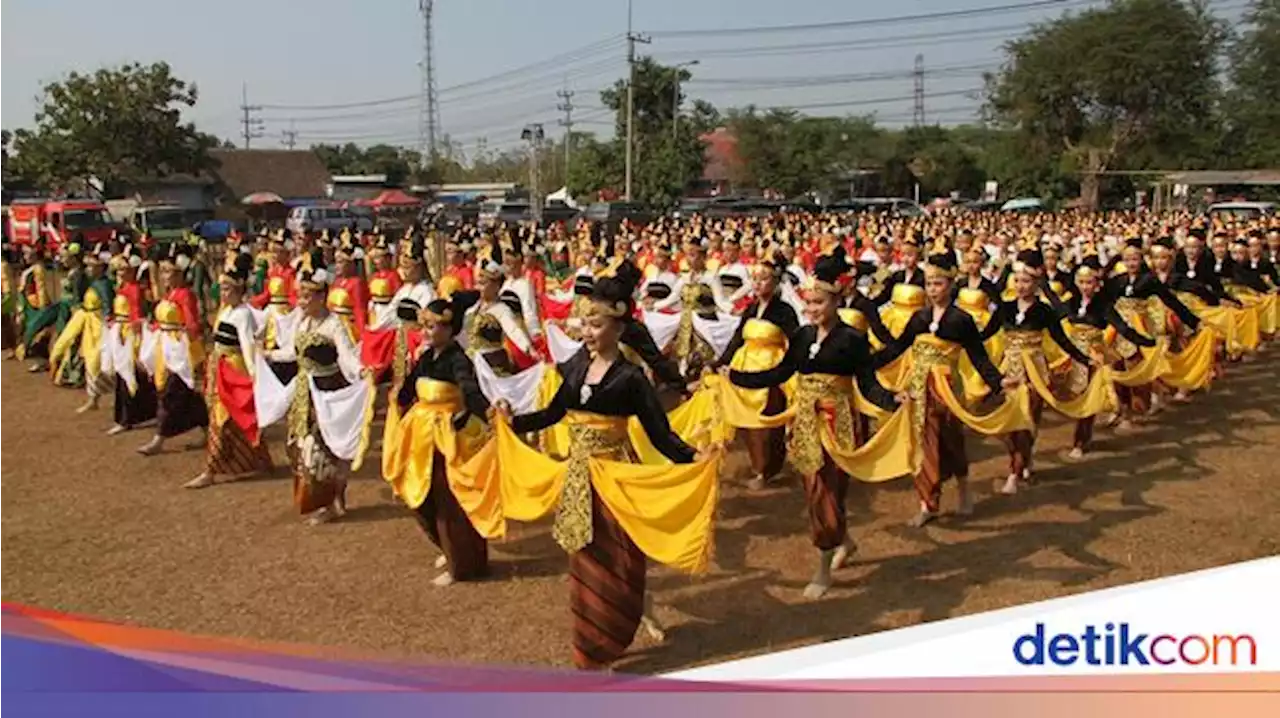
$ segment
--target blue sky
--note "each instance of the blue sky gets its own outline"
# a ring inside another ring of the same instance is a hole
[[[251,103],[263,105],[264,134],[253,146],[277,148],[292,125],[300,145],[325,142],[416,144],[422,28],[416,0],[311,0],[219,0],[215,2],[140,0],[4,0],[0,61],[3,127],[30,125],[40,84],[68,73],[132,61],[169,61],[178,76],[197,83],[201,98],[189,117],[203,130],[240,142],[239,107],[245,85]],[[1029,24],[1089,5],[1088,0],[1064,0],[1052,6],[893,22],[875,20],[1023,4],[1030,0],[900,0],[891,4],[829,0],[635,0],[634,30],[652,34],[652,43],[639,50],[665,62],[698,61],[688,93],[722,106],[798,106],[808,113],[834,115],[875,112],[885,125],[903,125],[911,119],[912,67],[917,52],[925,56],[927,118],[949,124],[972,118],[977,102],[965,93],[981,85],[981,72],[1000,60],[999,47]],[[436,0],[435,53],[443,130],[470,150],[483,140],[494,150],[515,146],[524,123],[544,122],[550,134],[559,134],[556,90],[569,86],[583,129],[611,134],[611,120],[599,106],[599,90],[623,76],[627,0]],[[682,36],[675,31],[833,23],[848,23],[835,28]],[[1213,0],[1221,16],[1236,19],[1245,0]],[[348,105],[375,101],[383,103],[330,109],[292,106]]]

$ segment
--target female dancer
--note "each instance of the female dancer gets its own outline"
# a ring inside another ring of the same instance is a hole
[[[1034,370],[1045,382],[1050,374],[1043,350],[1045,333],[1074,360],[1083,366],[1094,367],[1099,361],[1084,353],[1070,340],[1062,326],[1061,319],[1051,306],[1038,298],[1043,260],[1037,250],[1023,250],[1013,265],[1015,298],[1010,301],[1001,301],[982,334],[984,341],[1002,329],[1006,342],[1002,365],[1004,376],[1021,382],[1027,379],[1027,373]],[[1033,428],[1017,431],[1003,437],[1010,456],[1010,472],[1000,490],[1004,494],[1016,494],[1019,481],[1030,482],[1036,430],[1043,412],[1044,400],[1037,391],[1029,394]],[[1077,393],[1083,392],[1085,387],[1076,387]],[[1055,299],[1059,295],[1050,289]]]
[[[448,569],[433,581],[438,586],[482,578],[488,573],[487,540],[502,522],[493,520],[498,501],[483,502],[485,506],[476,506],[470,499],[479,492],[459,473],[459,465],[473,456],[487,435],[481,422],[488,414],[489,402],[482,393],[471,362],[456,341],[467,303],[475,300],[475,291],[456,291],[449,300],[435,299],[421,313],[426,347],[398,393],[399,419],[387,421],[383,453],[383,474],[443,554],[435,566]]]
[[[292,357],[278,354],[272,358],[278,361],[296,358],[298,371],[287,415],[288,436],[286,444],[294,475],[293,493],[295,505],[311,525],[327,522],[345,515],[346,478],[337,460],[350,460],[356,468],[368,444],[368,426],[371,419],[373,392],[366,386],[355,387],[356,391],[347,391],[363,377],[359,357],[341,320],[326,308],[326,298],[330,278],[326,269],[314,268],[299,274],[299,305],[302,310],[292,347],[280,351],[291,352]]]
[[[170,254],[159,262],[160,281],[166,289],[165,296],[157,305],[155,311],[156,332],[153,336],[154,349],[144,346],[144,360],[156,386],[158,405],[158,431],[151,441],[136,450],[147,457],[159,453],[166,440],[198,428],[204,431],[208,425],[208,411],[201,393],[196,390],[204,364],[205,352],[197,298],[185,283],[185,271],[189,263],[189,248],[172,246]],[[194,448],[203,447],[207,440],[203,437],[190,445]]]
[[[203,471],[185,484],[185,488],[197,489],[213,485],[221,477],[238,478],[272,470],[272,462],[267,444],[262,443],[254,402],[253,384],[256,367],[255,325],[252,311],[246,303],[246,286],[254,262],[249,255],[237,252],[231,256],[232,263],[219,279],[219,295],[222,303],[214,322],[214,348],[206,374],[205,399],[209,414],[206,461]]]
[[[762,262],[752,268],[756,299],[747,306],[737,329],[726,350],[709,369],[714,371],[726,365],[739,372],[760,373],[776,367],[786,354],[789,340],[800,326],[794,309],[778,294],[779,283],[786,268],[785,264],[776,262],[766,263]],[[785,457],[785,428],[743,429],[753,475],[747,486],[753,490],[760,490],[781,471]],[[761,415],[770,416],[780,414],[786,409],[787,401],[781,381],[747,393],[742,400],[756,407]]]
[[[1068,335],[1080,351],[1093,357],[1102,357],[1106,355],[1105,330],[1108,326],[1115,328],[1118,333],[1136,346],[1150,348],[1156,343],[1130,327],[1101,294],[1101,267],[1096,251],[1086,246],[1074,278],[1075,293],[1065,302],[1054,302],[1059,315],[1068,322]],[[1081,459],[1090,448],[1096,416],[1077,419],[1070,458]],[[1095,367],[1075,364],[1071,367],[1074,375],[1070,382],[1076,386],[1083,386],[1093,375]],[[1057,298],[1050,294],[1051,301]]]
[[[570,604],[574,616],[573,643],[575,665],[583,669],[605,668],[624,653],[642,622],[653,636],[662,636],[645,599],[646,555],[665,562],[700,568],[704,564],[715,494],[716,461],[693,467],[651,467],[660,473],[634,488],[649,500],[617,501],[618,489],[629,477],[593,465],[598,458],[634,464],[637,456],[628,436],[627,419],[636,416],[653,446],[675,465],[695,462],[695,451],[672,432],[655,391],[640,368],[622,358],[618,340],[626,317],[633,312],[631,288],[614,277],[597,279],[593,292],[593,308],[584,325],[585,348],[559,367],[563,381],[548,408],[512,418],[509,404],[500,400],[494,407],[517,435],[541,431],[564,419],[570,423],[570,455],[563,474],[552,534],[570,555]],[[507,500],[522,488],[515,485],[548,459],[525,447],[518,476],[504,466],[503,511],[514,518],[519,508]],[[699,501],[667,501],[660,507],[653,501],[662,495],[683,494],[688,489]],[[520,518],[534,518],[551,509],[552,498]],[[649,540],[658,532],[672,533],[659,546]],[[693,503],[698,511],[685,516]]]
[[[973,509],[968,487],[968,460],[962,425],[974,420],[956,413],[962,408],[954,401],[950,381],[955,376],[961,350],[965,353],[976,371],[992,393],[998,395],[1004,387],[1017,385],[1015,381],[1004,379],[987,354],[981,333],[971,317],[951,301],[956,268],[955,254],[943,243],[934,248],[925,267],[925,289],[928,305],[912,315],[898,338],[874,357],[878,365],[888,365],[910,348],[911,370],[907,392],[914,404],[914,426],[922,453],[920,468],[914,477],[920,504],[919,512],[907,525],[920,528],[940,515],[941,483],[952,477],[956,478],[959,496],[958,515],[968,515]],[[986,433],[999,433],[999,428],[1014,423],[1003,421],[1015,413],[1007,401],[997,410],[1000,420],[986,427]]]
[[[876,381],[867,338],[837,317],[844,293],[839,283],[848,266],[841,249],[832,256],[823,257],[816,264],[806,294],[806,312],[810,323],[793,333],[785,356],[773,367],[759,371],[727,370],[729,381],[748,390],[778,387],[798,373],[801,379],[795,395],[796,414],[786,451],[803,478],[808,508],[811,540],[819,552],[818,568],[803,594],[808,598],[820,598],[831,585],[831,569],[841,567],[854,545],[847,532],[845,501],[850,477],[840,456],[862,445],[867,438],[854,418],[858,411],[854,401],[853,382],[857,382],[858,392],[886,412],[896,408],[895,398]],[[828,445],[822,438],[824,424],[832,429],[832,434],[845,445]]]
[[[104,340],[104,358],[110,361],[115,385],[113,418],[115,423],[106,433],[110,436],[129,430],[156,417],[157,409],[156,386],[139,359],[143,332],[143,319],[149,312],[147,291],[137,279],[137,271],[141,264],[141,257],[130,252],[131,246],[125,246],[125,257],[117,271],[117,287],[112,304],[112,315]]]

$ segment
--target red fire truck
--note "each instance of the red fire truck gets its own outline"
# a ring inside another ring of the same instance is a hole
[[[104,204],[95,200],[79,199],[52,200],[48,199],[24,199],[14,201],[8,208],[8,233],[12,242],[17,245],[31,244],[38,237],[43,238],[47,247],[54,250],[61,245],[79,238],[87,245],[108,241],[113,230],[118,228]]]

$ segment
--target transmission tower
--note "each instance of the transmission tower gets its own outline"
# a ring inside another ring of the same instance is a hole
[[[440,128],[439,112],[433,58],[433,0],[419,0],[419,8],[423,24],[423,54],[420,63],[421,74],[419,132],[419,149],[424,167],[429,164],[438,151],[437,138]]]
[[[914,82],[913,103],[913,124],[917,127],[923,126],[926,121],[925,116],[924,59],[922,54],[916,54],[913,74]]]
[[[296,147],[298,133],[295,128],[295,122],[290,119],[290,128],[281,132],[282,136],[281,144],[290,150],[294,150]]]

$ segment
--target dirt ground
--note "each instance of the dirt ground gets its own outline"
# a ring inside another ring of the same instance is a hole
[[[513,537],[493,547],[495,578],[438,590],[430,584],[437,553],[405,509],[394,504],[376,473],[376,456],[352,485],[350,515],[338,524],[305,527],[291,507],[289,474],[195,491],[179,487],[200,469],[201,452],[181,450],[181,439],[164,455],[146,459],[133,451],[149,437],[147,429],[109,438],[110,406],[84,416],[73,413],[83,397],[5,361],[1,375],[3,441],[3,599],[130,623],[189,632],[324,645],[427,659],[568,666],[570,654],[565,557],[542,525],[516,527]],[[1280,553],[1280,492],[1274,488],[1280,456],[1278,353],[1274,348],[1254,363],[1237,366],[1209,393],[1124,436],[1101,430],[1096,453],[1077,464],[1060,458],[1070,442],[1070,425],[1049,417],[1038,448],[1038,485],[1012,498],[991,494],[991,482],[1004,475],[1005,459],[996,441],[969,438],[979,503],[968,521],[944,519],[921,531],[903,527],[917,505],[908,479],[881,486],[854,485],[849,502],[859,553],[824,599],[811,603],[800,596],[816,558],[807,538],[801,489],[795,481],[759,494],[739,490],[745,458],[736,450],[728,463],[713,571],[696,578],[652,568],[649,583],[669,631],[663,646],[640,637],[619,670],[658,672],[931,621]],[[943,507],[956,500],[948,487]]]

